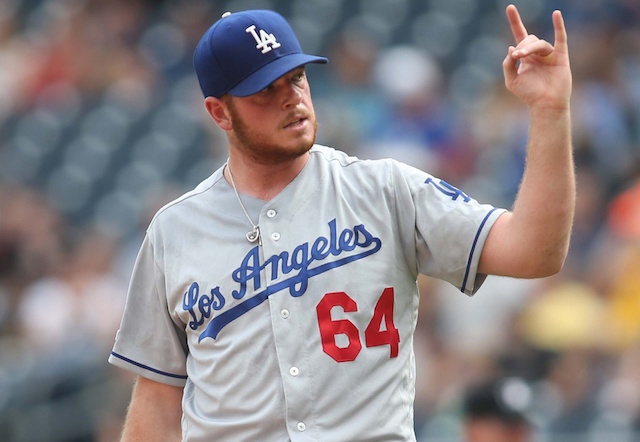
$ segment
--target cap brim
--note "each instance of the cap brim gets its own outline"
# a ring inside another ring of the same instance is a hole
[[[281,57],[262,67],[239,83],[228,91],[230,95],[242,97],[252,95],[260,91],[288,72],[301,66],[310,63],[319,63],[324,64],[328,62],[328,58],[304,54],[296,53]]]

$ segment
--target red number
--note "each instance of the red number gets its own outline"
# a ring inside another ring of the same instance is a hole
[[[316,307],[323,351],[339,362],[354,361],[362,347],[358,329],[354,323],[348,320],[333,320],[331,316],[332,307],[341,306],[344,312],[357,312],[357,303],[344,292],[333,292],[325,295]],[[393,320],[394,304],[394,289],[390,287],[385,289],[376,304],[372,318],[365,331],[365,342],[367,347],[390,345],[390,357],[394,358],[398,356],[400,337]],[[337,347],[335,340],[335,335],[344,334],[348,339],[348,345],[344,347]],[[384,330],[381,329],[383,320],[385,326]]]
[[[390,287],[384,290],[376,305],[373,316],[365,331],[365,341],[367,347],[371,347],[385,345],[390,345],[390,358],[397,358],[400,338],[398,330],[396,329],[393,321],[394,303],[394,289]],[[384,317],[385,330],[381,330],[381,325]]]
[[[350,320],[333,320],[331,317],[331,311],[333,307],[338,306],[342,307],[345,312],[352,312],[357,311],[357,303],[344,292],[335,292],[333,293],[327,293],[318,304],[316,308],[323,349],[326,353],[338,362],[352,361],[356,358],[362,347],[357,327]],[[337,346],[335,342],[335,336],[342,333],[348,337],[349,343],[346,347],[342,348]]]

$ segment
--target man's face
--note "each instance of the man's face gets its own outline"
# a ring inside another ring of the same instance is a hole
[[[297,158],[309,151],[315,141],[317,128],[317,124],[304,67],[300,67],[282,76],[262,91],[247,97],[226,97],[224,101],[228,107],[233,129],[229,133],[231,145],[255,161],[264,164],[273,164]]]
[[[507,424],[496,418],[480,418],[476,419],[468,419],[465,423],[465,442],[527,442],[531,441],[531,430],[526,424]]]

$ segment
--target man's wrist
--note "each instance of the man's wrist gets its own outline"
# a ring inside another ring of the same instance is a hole
[[[554,106],[550,106],[534,105],[529,108],[530,115],[532,119],[540,119],[561,120],[565,118],[570,116],[570,107],[568,103],[565,105]]]

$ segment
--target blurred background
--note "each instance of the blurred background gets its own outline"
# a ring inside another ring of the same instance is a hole
[[[330,64],[307,69],[319,120],[318,141],[364,158],[395,157],[444,179],[481,201],[511,208],[523,168],[528,127],[527,110],[504,89],[501,63],[512,40],[502,0],[165,0],[0,0],[0,441],[116,441],[131,393],[132,376],[106,363],[120,319],[133,262],[148,222],[159,207],[199,183],[226,161],[226,137],[206,115],[192,65],[192,52],[200,36],[223,12],[255,8],[274,8],[290,20],[306,52],[329,56]],[[636,0],[515,0],[530,32],[552,41],[551,11],[561,8],[567,25],[574,81],[572,109],[578,188],[577,210],[569,259],[560,275],[531,281],[492,277],[473,299],[438,281],[421,278],[421,310],[415,342],[418,371],[415,408],[416,431],[420,441],[461,441],[461,397],[465,387],[495,376],[519,376],[532,388],[530,415],[536,424],[536,441],[640,441],[640,3]]]

